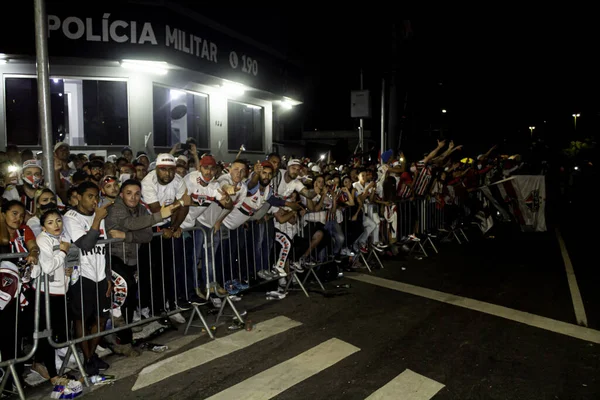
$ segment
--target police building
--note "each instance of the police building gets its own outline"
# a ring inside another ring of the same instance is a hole
[[[80,2],[72,4],[49,0],[46,7],[48,18],[48,47],[50,59],[52,126],[53,142],[66,141],[75,149],[90,152],[104,150],[114,155],[127,144],[137,151],[144,149],[147,137],[158,152],[193,137],[201,151],[211,152],[218,159],[230,161],[243,143],[248,152],[263,154],[272,150],[274,120],[302,101],[300,72],[275,51],[178,5],[160,1],[105,3]],[[22,148],[41,149],[37,103],[36,71],[33,8],[21,5],[19,11],[13,11],[0,29],[0,150],[8,144],[15,144]]]

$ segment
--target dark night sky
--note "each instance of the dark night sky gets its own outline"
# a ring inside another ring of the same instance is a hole
[[[412,38],[403,44],[401,66],[403,83],[409,87],[409,107],[418,120],[410,135],[420,135],[429,122],[446,124],[452,137],[483,146],[503,138],[529,134],[528,126],[533,125],[549,139],[574,138],[572,113],[579,112],[583,115],[578,121],[578,136],[596,131],[600,126],[600,102],[598,96],[600,70],[595,52],[600,35],[600,26],[592,21],[579,20],[481,19],[476,21],[464,19],[428,20],[411,20]],[[310,83],[305,94],[304,129],[350,129],[358,125],[349,116],[349,91],[358,88],[360,67],[364,67],[366,85],[378,99],[380,84],[380,71],[385,68],[390,49],[389,40],[393,18],[381,10],[339,13],[308,9],[285,10],[254,5],[225,11],[219,5],[203,6],[199,12],[257,40],[269,45],[304,65]],[[378,132],[378,105],[375,101],[372,128]],[[449,113],[441,117],[440,108],[447,108]]]

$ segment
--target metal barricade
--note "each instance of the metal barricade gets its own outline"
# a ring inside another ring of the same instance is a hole
[[[11,376],[20,398],[24,400],[25,395],[16,366],[32,358],[38,347],[38,341],[42,338],[46,337],[46,332],[40,332],[39,327],[40,299],[40,288],[38,284],[34,291],[34,305],[29,304],[23,307],[21,301],[22,286],[20,277],[16,298],[12,298],[0,312],[0,318],[2,322],[2,326],[3,336],[1,346],[2,348],[0,362],[0,369],[8,368],[3,374],[0,385],[0,394],[4,392],[5,387]],[[32,323],[32,347],[26,354],[22,354],[21,348],[22,340],[27,334],[21,330],[31,327],[27,322]],[[0,261],[7,261],[27,257],[29,253],[16,253],[12,254],[0,254]],[[6,335],[12,333],[13,339],[8,341]],[[12,320],[13,307],[14,309],[14,325],[11,324]],[[23,322],[23,318],[30,318],[32,320]],[[18,318],[21,313],[25,314]],[[6,279],[12,279],[7,276]]]
[[[201,229],[184,230],[182,238],[163,239],[162,232],[155,232],[149,244],[124,243],[121,239],[100,240],[91,252],[102,252],[106,251],[114,285],[111,291],[107,291],[105,279],[92,279],[81,271],[81,276],[68,288],[71,292],[69,298],[63,295],[61,311],[57,306],[51,307],[50,292],[45,290],[45,304],[46,326],[50,327],[65,324],[58,329],[64,334],[58,337],[48,330],[48,341],[53,348],[68,348],[64,361],[59,373],[63,373],[72,354],[75,360],[82,376],[86,376],[85,369],[76,347],[92,346],[83,354],[89,358],[102,337],[115,334],[123,334],[125,344],[131,342],[131,328],[161,320],[185,310],[193,309],[192,315],[198,316],[209,336],[215,338],[199,307],[199,303],[180,308],[178,303],[188,302],[190,295],[198,291],[197,276],[198,256],[196,236]],[[135,264],[128,260],[123,260],[113,253],[121,255],[127,254],[126,246],[136,246]],[[71,265],[81,267],[80,252],[73,244],[77,257],[67,262]],[[137,321],[132,320],[136,309],[146,317]],[[82,317],[72,321],[68,316],[70,312]],[[45,288],[49,286],[49,276],[44,275]],[[113,326],[105,330],[107,320],[111,320]],[[187,333],[191,322],[191,317],[184,333]],[[60,314],[60,322],[54,314]],[[115,251],[121,245],[121,252]],[[84,383],[89,386],[87,378]]]

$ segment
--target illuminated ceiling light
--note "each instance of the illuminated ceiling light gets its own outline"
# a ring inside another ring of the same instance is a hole
[[[170,100],[175,100],[185,95],[186,94],[184,91],[176,90],[172,90],[174,89],[170,90]]]
[[[159,61],[131,60],[127,59],[121,61],[121,66],[124,68],[142,72],[145,72],[160,75],[166,75],[168,71],[168,66],[167,62]]]
[[[233,82],[225,81],[220,87],[223,93],[224,93],[231,96],[241,96],[245,93],[245,89],[244,86],[238,83]]]

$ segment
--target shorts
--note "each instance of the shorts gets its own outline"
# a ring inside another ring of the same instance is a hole
[[[96,318],[98,315],[102,318],[108,318],[111,307],[111,298],[105,296],[108,289],[108,281],[105,279],[97,283],[85,277],[80,277],[78,282],[71,286],[69,291],[72,315],[73,319],[87,321],[92,318]]]

